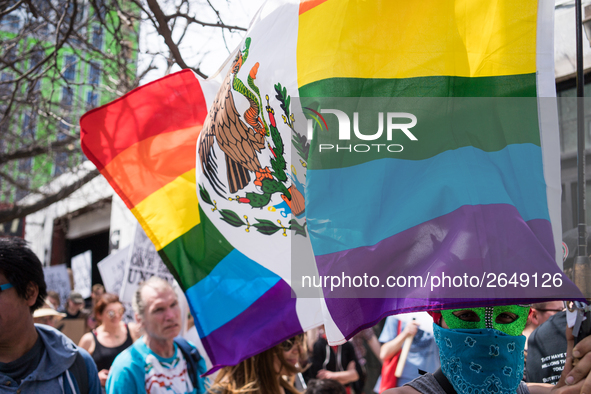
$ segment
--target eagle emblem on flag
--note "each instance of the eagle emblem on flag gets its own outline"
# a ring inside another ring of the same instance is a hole
[[[243,49],[238,51],[213,103],[198,140],[198,155],[202,173],[209,183],[210,189],[225,200],[249,205],[253,208],[266,208],[272,212],[278,212],[285,219],[292,213],[297,217],[304,212],[304,195],[293,185],[287,171],[287,162],[285,156],[285,146],[275,118],[275,109],[271,106],[269,95],[265,95],[265,102],[255,81],[260,65],[257,61],[250,68],[246,84],[239,78],[238,74],[248,60],[251,39],[247,38]],[[247,215],[240,215],[231,209],[219,209],[222,220],[236,227],[245,226],[247,232],[253,227],[263,234],[271,235],[281,230],[285,237],[287,229],[293,229],[301,235],[305,234],[304,227],[291,218],[287,226],[282,223],[280,218],[274,222],[267,219],[257,219],[256,223],[251,224]],[[290,97],[285,89],[278,82],[274,87],[274,95],[282,110],[283,127],[287,127],[294,132],[295,117],[290,111]],[[212,211],[218,210],[218,203],[212,199],[208,189],[204,184],[199,184],[200,196],[203,201],[213,206]],[[235,94],[239,94],[247,100],[249,106],[242,115],[237,108]],[[270,165],[261,165],[265,155]],[[223,155],[216,154],[216,146]],[[281,201],[273,197],[279,195]],[[225,166],[225,177],[222,170]]]

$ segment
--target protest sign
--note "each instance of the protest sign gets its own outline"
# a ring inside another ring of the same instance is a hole
[[[130,248],[123,279],[123,281],[119,296],[122,301],[131,302],[135,291],[140,283],[148,279],[153,276],[157,276],[167,280],[170,284],[174,284],[174,278],[159,256],[153,244],[147,236],[141,226],[138,225]]]
[[[88,298],[91,294],[91,267],[92,255],[90,250],[73,257],[71,261],[72,263],[72,269],[74,280],[74,290],[82,295],[83,298]]]
[[[128,246],[106,257],[97,264],[106,292],[114,294],[119,294],[121,289],[125,271],[125,266],[129,251],[129,246]]]
[[[126,265],[126,261],[129,256],[129,246],[127,246],[106,257],[97,264],[106,292],[118,295],[120,294],[125,272]],[[121,301],[122,305],[126,308],[122,320],[125,322],[134,322],[134,315],[131,302]]]
[[[71,286],[70,279],[68,274],[66,264],[61,264],[59,265],[50,266],[44,268],[44,276],[48,291],[54,291],[58,293],[60,297],[60,306],[65,307],[67,298],[71,291]]]

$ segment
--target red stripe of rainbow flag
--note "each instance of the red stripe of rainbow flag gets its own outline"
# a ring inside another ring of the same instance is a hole
[[[281,278],[244,256],[228,242],[202,212],[197,197],[195,174],[196,142],[207,114],[206,100],[199,82],[192,71],[184,70],[142,86],[109,104],[91,111],[81,118],[81,138],[83,151],[109,182],[138,220],[153,243],[165,263],[185,292],[203,344],[215,369],[227,365],[233,365],[301,331],[290,286]],[[230,285],[218,284],[224,290],[203,296],[203,288],[208,289],[207,278],[217,267],[216,277],[208,282],[222,282],[228,270],[238,263],[243,268],[253,269],[249,274],[262,278],[240,286],[235,277],[232,284],[245,289],[250,284],[260,291],[249,299],[234,300],[234,295],[241,295],[241,291],[225,291]],[[220,309],[228,309],[227,304],[232,304],[234,312],[219,316]]]

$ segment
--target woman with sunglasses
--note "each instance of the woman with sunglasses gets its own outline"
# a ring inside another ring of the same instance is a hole
[[[215,394],[236,394],[240,393],[259,394],[300,394],[283,376],[292,376],[300,372],[299,363],[306,353],[304,346],[304,336],[300,334],[274,347],[241,362],[237,365],[223,368],[218,375],[209,392]]]
[[[138,327],[135,323],[126,324],[121,321],[125,310],[117,295],[108,293],[104,293],[95,304],[94,311],[95,316],[100,325],[91,332],[84,334],[80,340],[79,346],[85,349],[90,353],[96,364],[99,372],[99,378],[102,386],[105,386],[108,376],[109,370],[116,356],[132,344],[139,336]]]

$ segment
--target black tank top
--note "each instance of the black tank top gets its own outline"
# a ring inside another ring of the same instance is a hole
[[[129,328],[126,323],[127,337],[125,341],[122,345],[115,347],[106,347],[99,343],[99,342],[93,329],[92,334],[94,338],[95,348],[92,357],[96,364],[98,371],[100,371],[103,369],[109,369],[117,355],[119,354],[128,347],[134,343],[129,332]]]

